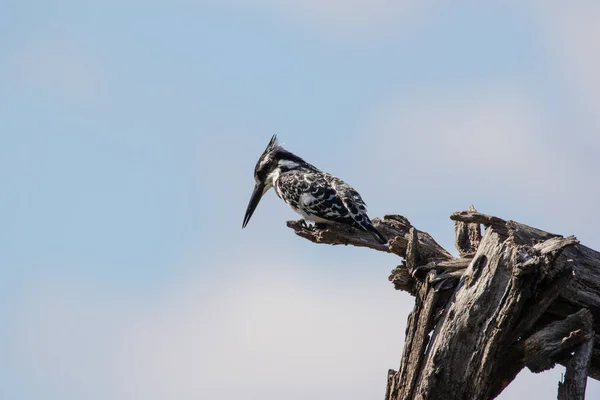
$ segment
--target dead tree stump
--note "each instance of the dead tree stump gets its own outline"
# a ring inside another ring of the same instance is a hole
[[[460,257],[456,259],[428,234],[414,228],[406,218],[396,215],[385,216],[383,220],[374,219],[374,224],[389,241],[384,245],[375,242],[370,234],[337,224],[321,227],[307,227],[299,222],[289,221],[288,225],[300,236],[317,243],[355,245],[396,254],[406,259],[388,277],[396,289],[406,291],[415,297],[415,307],[408,317],[404,347],[399,369],[388,371],[385,400],[453,400],[486,400],[496,398],[525,366],[535,373],[552,368],[557,363],[568,366],[564,381],[559,383],[558,399],[584,399],[587,376],[600,380],[600,253],[580,244],[574,236],[564,237],[518,223],[479,213],[472,206],[466,211],[454,213],[456,244]],[[481,235],[481,225],[486,225],[485,234]]]

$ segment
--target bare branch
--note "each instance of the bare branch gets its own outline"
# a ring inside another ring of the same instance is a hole
[[[588,372],[593,353],[594,345],[594,337],[592,336],[588,341],[581,345],[567,363],[566,368],[566,372],[563,382],[559,382],[558,391],[558,400],[584,400],[587,381]]]
[[[573,350],[577,347],[593,338],[594,332],[592,328],[593,320],[591,312],[587,309],[583,309],[563,320],[552,323],[532,335],[523,341],[523,343],[517,346],[516,351],[522,351],[523,357],[523,363],[533,372],[540,372],[553,367],[557,360],[563,357]]]
[[[463,211],[455,212],[451,214],[450,219],[454,221],[458,221],[466,223],[470,223],[483,224],[487,226],[495,226],[499,225],[501,226],[506,224],[506,221],[500,218],[477,212],[478,211],[467,210],[469,211]]]
[[[287,226],[293,229],[297,235],[316,243],[336,245],[350,245],[369,248],[380,251],[393,253],[405,258],[408,245],[410,228],[414,228],[406,218],[398,215],[386,215],[383,220],[373,219],[373,224],[388,240],[388,244],[379,244],[371,233],[359,230],[343,224],[333,223],[308,226],[302,221],[288,221]],[[444,249],[427,233],[416,230],[420,257],[418,262],[431,259],[441,259],[445,260],[452,259],[452,255]]]

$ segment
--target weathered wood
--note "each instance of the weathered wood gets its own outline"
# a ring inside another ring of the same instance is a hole
[[[438,297],[438,291],[429,290],[428,281],[436,275],[431,273],[428,277],[426,282],[422,284],[417,294],[414,309],[409,316],[406,332],[405,343],[403,354],[399,371],[394,376],[391,382],[394,388],[390,390],[385,400],[411,398],[414,386],[425,351],[429,341],[429,335],[436,312],[436,308]]]
[[[287,221],[287,226],[293,229],[297,235],[316,243],[321,243],[335,245],[351,245],[359,247],[367,247],[376,250],[387,252],[393,252],[390,248],[390,243],[382,244],[376,241],[372,234],[368,232],[359,230],[343,224],[333,223],[327,225],[317,226],[307,226],[302,219],[297,221]]]
[[[459,221],[455,221],[455,245],[461,257],[473,257],[482,239],[480,224],[478,223],[472,223]],[[478,212],[472,204],[467,211],[472,212]]]
[[[506,221],[500,218],[481,213],[474,211],[469,210],[465,211],[461,211],[452,213],[450,219],[454,221],[458,221],[466,223],[470,223],[483,224],[487,226],[493,226],[498,229],[502,230],[506,223]]]
[[[310,228],[295,222],[288,222],[298,235],[317,243],[350,244],[393,253],[406,258],[405,262],[394,270],[389,278],[397,289],[405,290],[416,296],[415,307],[408,319],[405,344],[399,371],[388,371],[386,400],[425,400],[450,399],[488,400],[499,394],[525,366],[536,372],[552,367],[556,363],[566,364],[575,361],[569,354],[583,343],[591,343],[588,376],[600,379],[600,253],[582,245],[573,237],[564,237],[522,224],[477,212],[472,209],[452,214],[451,219],[456,221],[456,244],[462,258],[454,258],[426,233],[415,229],[406,218],[395,215],[386,216],[383,221],[374,218],[374,224],[389,241],[382,246],[369,234],[335,224]],[[479,224],[487,225],[485,235],[481,238]],[[595,331],[596,341],[591,340]]]
[[[584,400],[587,381],[588,372],[593,352],[594,342],[594,338],[592,337],[578,348],[567,363],[565,376],[563,381],[558,384],[558,400]]]
[[[446,272],[456,272],[459,277],[468,266],[472,260],[472,258],[454,258],[454,259],[438,261],[431,261],[424,265],[421,265],[412,271],[411,275],[416,278],[424,278],[429,271],[433,270],[437,270],[441,273]]]
[[[526,366],[533,372],[537,373],[552,368],[557,363],[563,364],[570,352],[593,337],[592,318],[590,311],[583,309],[562,320],[553,322],[543,327],[533,334],[511,345],[502,362],[505,373],[498,379],[490,385],[491,399],[499,394],[514,378],[522,368]]]
[[[563,320],[554,322],[536,332],[513,347],[516,352],[522,351],[522,356],[520,357],[525,365],[533,372],[537,373],[552,368],[555,364],[557,360],[561,359],[576,348],[593,338],[592,321],[591,313],[587,309],[583,309],[578,312],[568,317]]]
[[[396,393],[397,391],[395,384],[398,383],[395,378],[397,373],[394,369],[389,369],[388,372],[386,388],[385,399],[393,398],[392,397],[392,393]]]
[[[302,221],[287,221],[287,226],[293,229],[297,235],[316,243],[335,245],[352,245],[360,247],[367,247],[375,250],[393,253],[405,258],[408,245],[410,228],[414,228],[407,219],[398,215],[386,215],[383,221],[377,218],[373,219],[373,224],[388,240],[388,244],[379,244],[371,233],[359,230],[346,225],[336,223],[314,226],[308,226]],[[452,255],[442,247],[426,232],[416,230],[421,260],[437,259],[446,260],[453,259]]]
[[[450,260],[441,261],[436,264],[436,267],[445,270],[462,270],[466,269],[472,260],[472,256],[471,258],[457,258]]]
[[[551,260],[535,260],[541,263],[536,271],[527,270],[525,274],[522,268],[532,257],[527,253],[518,254],[524,250],[505,239],[492,228],[488,228],[473,261],[466,271],[433,335],[423,367],[422,378],[417,386],[415,399],[491,399],[491,388],[496,387],[495,381],[503,381],[505,373],[497,355],[505,353],[511,342],[512,328],[518,325],[520,316],[524,312],[527,302],[535,291],[535,284],[554,268]]]
[[[392,270],[392,271],[388,279],[392,282],[396,290],[402,290],[407,292],[411,294],[411,295],[415,295],[416,291],[415,285],[416,281],[412,275],[408,271],[407,266],[403,264]]]
[[[406,266],[408,273],[412,275],[414,270],[418,267],[418,264],[420,260],[418,249],[418,239],[417,230],[412,226],[409,231],[408,238],[408,243],[407,247],[405,261],[406,259]]]
[[[371,233],[358,230],[349,226],[335,223],[324,225],[308,226],[302,221],[287,221],[287,226],[293,229],[297,235],[316,243],[336,245],[352,245],[360,247],[365,247],[398,255],[406,258],[410,264],[410,268],[406,263],[393,270],[389,278],[393,283],[396,289],[406,291],[413,295],[416,293],[415,280],[411,275],[420,265],[430,262],[450,261],[454,259],[451,254],[441,247],[428,233],[418,230],[404,217],[397,215],[386,215],[382,221],[376,218],[372,221],[374,225],[388,240],[387,244],[379,244]],[[452,264],[449,268],[453,268]]]
[[[562,236],[555,234],[549,233],[542,230],[512,221],[507,221],[497,217],[477,212],[465,211],[451,213],[450,219],[454,221],[458,221],[470,223],[478,223],[494,228],[496,232],[504,236],[510,236],[518,243],[523,245],[525,241],[532,245],[531,241],[540,241],[549,239],[553,237]]]
[[[600,252],[581,244],[566,248],[555,262],[562,264],[570,264],[574,274],[565,287],[560,290],[557,298],[547,310],[544,319],[553,320],[566,317],[582,308],[587,308],[592,312],[594,319],[594,331],[600,334]],[[512,221],[506,221],[499,218],[479,213],[464,211],[451,214],[451,219],[466,222],[477,222],[492,226],[507,235],[511,235],[517,244],[526,245],[533,245],[545,240],[562,236],[547,232]],[[589,370],[589,376],[600,381],[600,341],[595,341],[594,352]]]
[[[514,330],[513,335],[515,340],[519,339],[522,335],[529,333],[540,317],[558,297],[563,289],[567,286],[572,278],[572,268],[565,268],[560,274],[553,279],[547,278],[549,281],[547,285],[547,289],[544,293],[540,294],[527,310],[526,313]]]

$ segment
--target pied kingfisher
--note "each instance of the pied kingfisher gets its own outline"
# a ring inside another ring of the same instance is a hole
[[[337,222],[370,232],[383,244],[388,242],[373,225],[366,212],[366,205],[357,191],[337,177],[322,171],[297,156],[286,150],[279,144],[275,134],[256,164],[254,174],[255,186],[249,202],[243,222],[242,228],[246,227],[261,198],[271,187],[275,188],[276,194],[307,221],[318,223],[324,223]]]

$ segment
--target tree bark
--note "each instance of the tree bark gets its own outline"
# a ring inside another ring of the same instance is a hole
[[[415,306],[408,318],[404,348],[399,370],[388,372],[385,400],[414,399],[430,400],[445,399],[485,400],[495,398],[515,377],[523,367],[538,372],[551,368],[558,362],[569,367],[561,390],[564,396],[580,396],[585,390],[585,376],[600,379],[600,353],[593,335],[600,333],[600,253],[581,245],[573,236],[564,237],[514,222],[479,213],[471,206],[468,211],[454,213],[456,244],[460,257],[456,259],[428,234],[414,228],[406,218],[399,216],[387,216],[382,220],[374,219],[374,224],[389,241],[384,245],[377,243],[371,235],[339,224],[311,227],[295,222],[287,223],[298,235],[317,243],[350,244],[393,253],[405,258],[404,262],[393,270],[389,278],[397,289],[404,290],[415,296]],[[485,234],[481,235],[480,223],[487,226]]]

